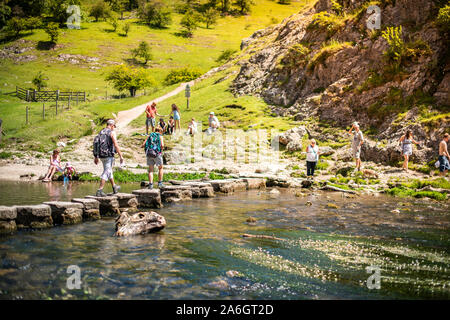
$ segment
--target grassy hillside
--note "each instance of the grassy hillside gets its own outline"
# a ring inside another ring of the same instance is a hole
[[[22,53],[0,60],[0,115],[6,135],[0,147],[7,148],[14,142],[19,142],[21,148],[42,151],[52,149],[56,141],[76,139],[91,132],[90,119],[97,123],[101,119],[119,111],[133,107],[171,90],[175,86],[165,87],[161,82],[171,69],[186,67],[196,68],[204,72],[219,64],[215,60],[226,49],[238,49],[242,39],[251,35],[254,31],[278,22],[314,1],[308,0],[292,1],[292,5],[283,5],[271,0],[256,0],[250,16],[229,16],[219,19],[218,24],[207,30],[204,26],[196,30],[192,39],[179,37],[181,15],[174,13],[172,25],[165,29],[153,29],[141,24],[135,19],[125,19],[133,24],[128,37],[121,35],[121,25],[115,33],[107,22],[82,22],[82,30],[63,29],[57,47],[51,50],[45,50],[45,44],[48,38],[44,31],[39,29],[13,42],[0,44],[0,49],[8,50],[11,46],[27,49]],[[140,40],[146,40],[152,48],[153,58],[146,67],[159,84],[157,88],[139,97],[104,101],[105,92],[109,95],[118,93],[104,81],[105,73],[117,64],[130,63],[130,49],[135,48]],[[42,120],[42,103],[25,103],[14,96],[15,86],[32,88],[31,80],[38,71],[43,71],[48,78],[48,90],[79,90],[87,92],[88,102],[64,111],[55,117],[54,105],[46,104],[46,120]],[[198,104],[194,95],[193,106],[203,107],[203,102],[214,96],[214,105],[218,108],[229,103],[234,98],[226,91],[228,82],[224,82],[213,91],[203,88],[202,99]],[[266,106],[261,100],[245,97],[238,100],[240,104],[246,105],[257,114],[261,114]],[[82,55],[76,64],[68,59],[61,61],[61,54]],[[25,126],[25,106],[30,106],[30,117],[31,125]],[[25,62],[20,60],[20,56],[35,56],[33,60]],[[98,61],[84,61],[87,57],[98,58]],[[177,97],[174,101],[181,104],[181,97]],[[243,126],[250,124],[250,121],[242,121]],[[224,118],[234,118],[224,114]],[[127,12],[124,17],[131,16]]]

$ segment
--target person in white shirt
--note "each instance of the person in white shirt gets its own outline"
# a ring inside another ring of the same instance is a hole
[[[214,112],[210,112],[209,119],[208,118],[209,124],[208,133],[212,133],[218,129],[219,129],[220,125],[220,123],[218,119],[215,115]]]
[[[314,173],[319,157],[319,152],[318,147],[315,140],[311,138],[310,144],[307,146],[306,151],[306,157],[307,173],[307,177],[312,179],[314,177]]]
[[[195,120],[195,118],[192,118],[190,123],[189,123],[187,132],[185,133],[188,135],[195,135],[193,134],[197,133],[197,124]]]

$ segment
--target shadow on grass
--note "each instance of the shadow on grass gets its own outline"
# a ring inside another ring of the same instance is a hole
[[[46,51],[54,49],[56,45],[57,44],[51,41],[39,41],[36,46],[36,48],[37,50]]]

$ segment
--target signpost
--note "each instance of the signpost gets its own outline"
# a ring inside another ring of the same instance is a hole
[[[189,109],[189,99],[191,94],[190,93],[190,88],[189,84],[186,84],[185,92],[185,96],[187,99],[187,109]]]

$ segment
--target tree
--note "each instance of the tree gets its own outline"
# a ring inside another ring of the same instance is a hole
[[[127,22],[129,23],[125,23],[122,28],[123,31],[125,36],[128,36],[129,31],[130,33],[131,27],[131,23]]]
[[[119,65],[114,68],[107,76],[105,80],[113,84],[114,88],[119,91],[123,91],[128,90],[133,98],[136,95],[136,91],[145,88],[151,87],[155,87],[156,83],[154,79],[147,73],[145,69],[139,68],[129,68],[124,65]]]
[[[1,29],[6,25],[9,18],[10,18],[11,12],[11,8],[7,5],[8,1],[9,0],[2,0],[4,1],[0,1],[0,29]]]
[[[55,44],[57,43],[59,36],[59,31],[58,24],[54,22],[51,22],[47,24],[44,29],[47,34],[49,35],[50,39],[51,42]]]
[[[104,0],[109,3],[110,8],[115,12],[120,13],[121,17],[121,20],[123,20],[123,12],[125,11],[127,4],[128,6],[128,1],[126,0]]]
[[[152,59],[152,56],[150,47],[148,43],[144,41],[141,41],[138,46],[137,48],[131,50],[131,52],[134,58],[139,57],[143,59],[144,60],[144,64],[147,64],[148,61]]]
[[[187,37],[191,37],[193,36],[193,32],[197,29],[199,20],[200,20],[198,15],[191,10],[190,10],[185,13],[185,14],[181,20],[180,25],[182,26],[183,30],[183,34]]]
[[[99,19],[103,19],[106,20],[111,14],[110,10],[108,6],[103,0],[99,0],[92,6],[90,12],[89,16],[93,16],[95,18],[95,22],[99,22]]]
[[[113,30],[115,33],[119,25],[119,22],[116,16],[112,14],[111,14],[108,19],[108,23],[110,24],[113,29]]]
[[[36,17],[24,18],[14,17],[7,21],[6,28],[9,32],[15,36],[19,36],[20,32],[40,28],[40,27],[42,23],[40,19],[41,18]]]
[[[210,25],[212,25],[216,24],[218,19],[218,15],[219,15],[217,10],[211,7],[202,13],[203,22],[204,21],[206,25],[206,28],[209,28]]]
[[[254,4],[253,0],[236,0],[234,3],[234,5],[238,7],[240,9],[240,13],[243,14],[247,14],[250,12],[252,4],[253,6]]]
[[[35,76],[32,81],[33,85],[35,85],[36,86],[38,91],[40,91],[42,87],[43,88],[47,87],[47,82],[45,81],[49,79],[41,72],[43,71],[39,71]]]
[[[230,0],[220,0],[221,6],[222,15],[223,14],[228,13],[230,10]]]
[[[51,16],[53,21],[60,23],[58,24],[63,24],[67,22],[67,20],[72,13],[68,13],[67,10],[70,5],[77,5],[81,7],[81,3],[80,0],[45,0],[43,6],[47,14]],[[34,0],[39,1],[41,0]]]
[[[157,28],[164,28],[171,24],[172,20],[171,13],[170,9],[163,3],[159,1],[155,1],[148,3],[142,2],[139,8],[138,13],[140,19],[145,23],[152,27]]]

